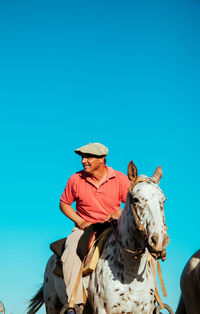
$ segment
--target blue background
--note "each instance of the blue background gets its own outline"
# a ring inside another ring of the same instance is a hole
[[[49,247],[50,243],[69,234],[73,225],[59,210],[59,200],[70,175],[81,169],[80,157],[74,154],[74,149],[90,142],[100,142],[110,148],[106,164],[125,173],[130,160],[134,161],[140,174],[152,175],[157,166],[162,165],[163,175],[161,186],[167,198],[165,209],[170,238],[166,262],[161,265],[168,296],[165,301],[175,310],[180,294],[179,281],[181,272],[187,260],[199,247],[199,181],[200,173],[199,164],[200,62],[200,2],[196,0],[112,1],[43,0],[25,1],[0,0],[0,132],[1,136],[0,155],[1,192],[0,205],[1,230],[0,235],[1,251],[0,266],[0,299],[5,305],[7,314],[21,314],[26,312],[27,302],[41,285],[46,263],[51,253]],[[38,313],[45,313],[44,308]]]

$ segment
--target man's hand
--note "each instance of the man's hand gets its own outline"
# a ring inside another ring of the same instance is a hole
[[[69,205],[66,204],[62,202],[60,202],[60,208],[62,212],[78,226],[79,229],[83,230],[87,227],[91,225],[91,223],[86,221],[80,217],[80,216],[76,214],[75,210]]]
[[[77,224],[79,229],[84,230],[84,229],[92,224],[91,222],[88,222],[84,220],[83,220],[78,223]]]
[[[113,219],[118,219],[119,218],[121,214],[121,210],[116,212],[115,212],[107,216],[107,217],[105,221],[109,221],[108,222],[112,220]]]

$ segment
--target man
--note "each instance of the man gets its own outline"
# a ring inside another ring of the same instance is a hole
[[[66,291],[69,302],[71,298],[73,290],[81,265],[81,261],[76,252],[77,245],[84,229],[93,223],[109,221],[111,218],[118,219],[121,214],[120,206],[121,202],[125,203],[130,182],[127,176],[120,172],[106,166],[105,158],[108,152],[108,148],[99,143],[91,143],[75,150],[75,152],[82,157],[82,163],[84,170],[78,172],[70,177],[60,200],[60,209],[65,215],[75,223],[75,227],[72,232],[66,240],[65,249],[61,259],[63,264],[63,273],[66,286]],[[77,290],[75,304],[83,304],[83,296],[82,281],[80,281]],[[76,213],[70,205],[76,200]]]

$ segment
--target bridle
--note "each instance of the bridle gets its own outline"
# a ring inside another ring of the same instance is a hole
[[[140,255],[144,253],[146,248],[147,248],[152,256],[156,259],[160,259],[165,260],[166,258],[166,250],[164,250],[160,252],[154,251],[149,247],[148,242],[148,237],[149,237],[146,230],[144,226],[139,219],[134,206],[133,195],[132,197],[131,191],[135,185],[142,182],[146,182],[149,183],[153,182],[155,183],[153,179],[140,177],[137,177],[137,178],[131,185],[128,192],[127,198],[129,198],[131,208],[134,218],[136,226],[136,228],[141,234],[142,232],[145,241],[145,245],[143,249],[138,249],[134,251],[124,247],[118,237],[116,230],[117,224],[117,220],[112,220],[110,221],[113,233],[118,243],[123,250],[129,253],[135,258],[137,259]],[[165,226],[166,230],[167,230],[165,220],[163,217],[163,222]]]
[[[161,252],[155,251],[149,247],[148,243],[148,239],[149,237],[145,228],[144,227],[144,226],[140,221],[137,214],[134,206],[133,197],[131,193],[129,191],[128,196],[130,200],[130,204],[132,212],[134,217],[137,230],[144,234],[143,235],[145,240],[145,248],[146,246],[152,256],[156,259],[160,259],[165,260],[166,258],[166,250],[160,251]],[[163,221],[166,229],[167,229],[164,218],[163,217]],[[146,182],[148,182],[147,179]],[[145,181],[140,181],[143,182]]]

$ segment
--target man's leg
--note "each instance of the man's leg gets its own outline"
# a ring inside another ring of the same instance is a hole
[[[84,231],[79,229],[76,226],[72,231],[72,232],[68,237],[66,241],[65,248],[65,250],[61,258],[61,260],[63,264],[63,271],[64,279],[66,287],[66,293],[68,297],[68,301],[70,301],[76,281],[78,275],[81,267],[82,263],[76,252],[77,247],[78,243],[79,240]],[[82,277],[77,288],[76,296],[75,300],[75,304],[78,304],[83,303],[83,294],[82,281]]]

